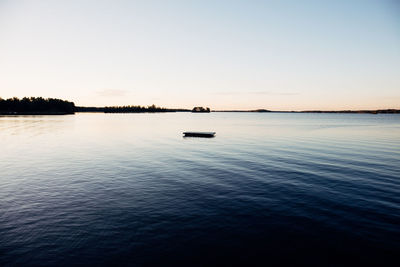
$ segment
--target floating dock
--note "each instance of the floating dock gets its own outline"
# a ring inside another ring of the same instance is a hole
[[[185,138],[186,137],[202,137],[209,138],[214,137],[216,133],[214,132],[183,132]]]

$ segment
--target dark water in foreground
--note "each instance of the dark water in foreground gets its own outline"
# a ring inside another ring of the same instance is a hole
[[[38,116],[0,117],[0,265],[216,265],[283,264],[302,265],[399,265],[400,237],[400,115],[340,114],[245,114],[233,113],[186,114],[80,114],[68,116]],[[214,139],[182,138],[181,132],[188,130],[216,131],[217,135]]]

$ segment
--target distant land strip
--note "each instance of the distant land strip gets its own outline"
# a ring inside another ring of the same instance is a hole
[[[181,112],[209,112],[210,108],[196,107],[192,109],[182,109],[184,108],[173,109],[158,107],[154,105],[148,106],[117,106],[95,107],[89,107],[77,106],[72,102],[64,100],[52,98],[34,97],[25,97],[21,99],[14,97],[15,98],[4,99],[0,98],[0,115],[60,115],[73,114],[76,112],[90,112],[113,113],[148,113]],[[273,111],[265,109],[256,109],[254,110],[215,110],[211,112],[254,112],[262,113],[266,112],[285,113],[346,113],[369,114],[400,114],[400,109],[388,109],[366,110],[349,110],[331,111],[317,110],[295,111]]]
[[[255,110],[214,110],[211,112],[258,112],[263,113],[263,112],[284,113],[347,113],[368,114],[400,114],[400,109],[388,109],[368,110],[340,110],[336,111],[320,110],[315,110],[295,111],[274,111],[262,109],[259,109]]]
[[[112,113],[149,113],[170,112],[189,112],[192,110],[186,109],[173,109],[158,107],[154,105],[152,105],[147,107],[143,106],[121,106],[99,107],[87,107],[79,106],[75,107],[75,112],[91,112]]]

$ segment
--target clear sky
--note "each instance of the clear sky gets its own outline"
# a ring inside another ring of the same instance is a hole
[[[216,109],[250,109],[263,108],[275,110],[400,108],[400,1],[393,0],[331,1],[243,1],[191,0],[175,1],[162,0],[124,1],[64,1],[40,0],[34,1],[0,0],[0,97],[44,96],[72,100],[78,105],[94,106],[115,105],[152,105],[189,108],[200,105]]]

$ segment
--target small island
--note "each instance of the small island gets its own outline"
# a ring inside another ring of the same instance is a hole
[[[194,107],[192,110],[193,113],[210,113],[211,111],[209,107],[203,108],[205,107]]]

